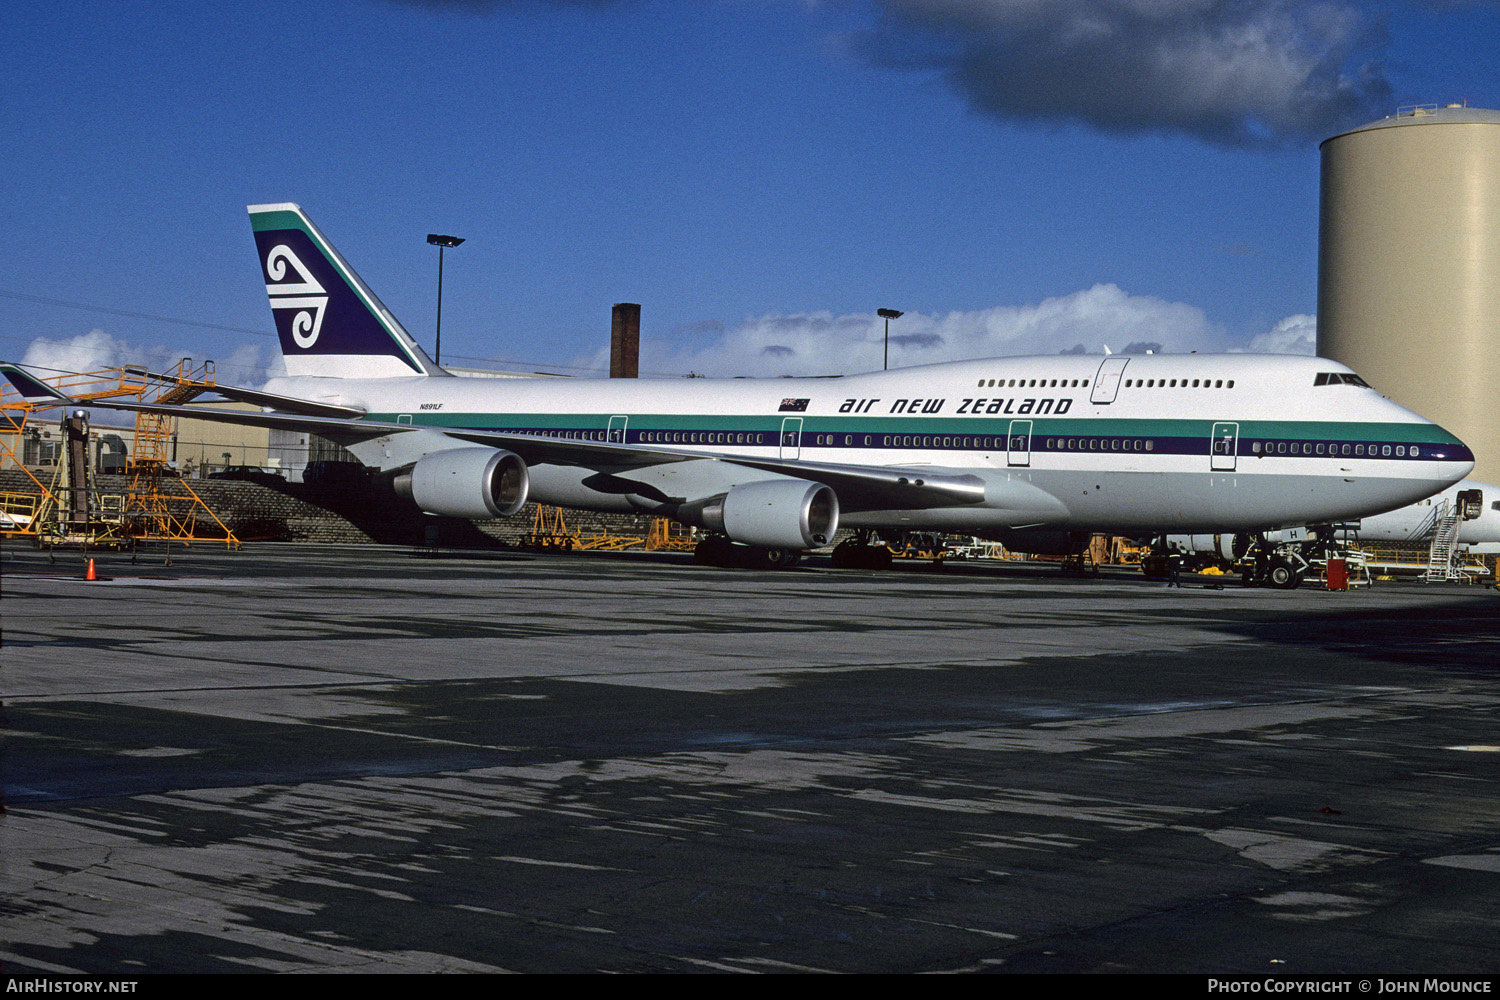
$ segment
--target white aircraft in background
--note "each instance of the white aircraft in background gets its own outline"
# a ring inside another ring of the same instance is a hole
[[[1377,515],[1335,523],[1266,532],[1254,538],[1244,533],[1168,534],[1165,539],[1165,551],[1179,553],[1193,566],[1245,567],[1260,553],[1256,571],[1272,586],[1296,586],[1295,578],[1285,575],[1313,559],[1332,554],[1349,545],[1376,542],[1429,547],[1444,517],[1452,515],[1456,520],[1453,544],[1460,550],[1476,555],[1500,554],[1500,487],[1473,480],[1464,480],[1439,493],[1409,505]],[[1159,554],[1154,564],[1146,567],[1150,576],[1162,576],[1166,571]]]
[[[1478,554],[1500,553],[1500,487],[1473,480],[1464,480],[1440,493],[1411,505],[1378,515],[1362,518],[1352,532],[1360,542],[1375,541],[1423,545],[1430,543],[1446,503],[1448,511],[1457,510],[1458,518],[1456,544]]]
[[[1093,532],[1132,535],[1228,530],[1249,532],[1367,517],[1412,503],[1458,482],[1474,465],[1471,450],[1446,430],[1377,394],[1348,368],[1320,358],[1252,355],[1050,356],[996,358],[835,377],[786,379],[475,379],[452,376],[430,359],[296,204],[250,206],[252,228],[288,375],[255,390],[218,386],[219,394],[268,408],[258,414],[154,404],[90,403],[321,434],[343,445],[428,513],[471,519],[514,515],[528,499],[564,506],[665,516],[716,533],[699,547],[702,561],[728,563],[747,551],[764,566],[787,564],[801,551],[826,545],[838,529],[935,530],[981,535],[1026,552],[1078,551]],[[62,405],[76,403],[13,365],[4,371],[25,395]],[[871,549],[842,545],[844,565],[859,564]]]

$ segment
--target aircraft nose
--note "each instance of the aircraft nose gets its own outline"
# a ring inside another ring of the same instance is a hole
[[[1438,439],[1430,445],[1423,446],[1423,458],[1429,462],[1434,478],[1443,480],[1446,485],[1451,485],[1467,477],[1474,467],[1475,459],[1472,450],[1457,437],[1444,429],[1438,426]]]

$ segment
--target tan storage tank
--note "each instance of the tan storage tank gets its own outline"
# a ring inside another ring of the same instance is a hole
[[[1475,478],[1495,481],[1500,475],[1500,248],[1500,111],[1454,106],[1401,108],[1396,115],[1332,137],[1321,143],[1322,158],[1317,333],[1318,353],[1350,366],[1380,392],[1459,435],[1476,453]]]

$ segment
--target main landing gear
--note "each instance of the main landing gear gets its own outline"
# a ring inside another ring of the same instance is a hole
[[[699,542],[694,551],[695,563],[726,568],[740,568],[770,570],[791,568],[800,561],[802,553],[798,550],[736,544],[723,535],[710,535]]]
[[[1297,547],[1288,545],[1272,546],[1263,541],[1257,541],[1241,563],[1241,581],[1244,586],[1261,586],[1287,590],[1295,589],[1301,585],[1309,564]]]
[[[868,569],[877,570],[890,569],[894,554],[886,544],[871,544],[873,533],[867,530],[860,530],[834,548],[831,554],[831,561],[834,568],[845,569]]]

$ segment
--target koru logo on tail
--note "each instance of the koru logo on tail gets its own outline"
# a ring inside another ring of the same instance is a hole
[[[291,322],[291,335],[296,344],[303,349],[311,348],[317,341],[326,309],[329,296],[308,269],[288,246],[282,244],[274,247],[267,256],[265,263],[267,273],[272,280],[266,287],[272,310],[297,310]]]

